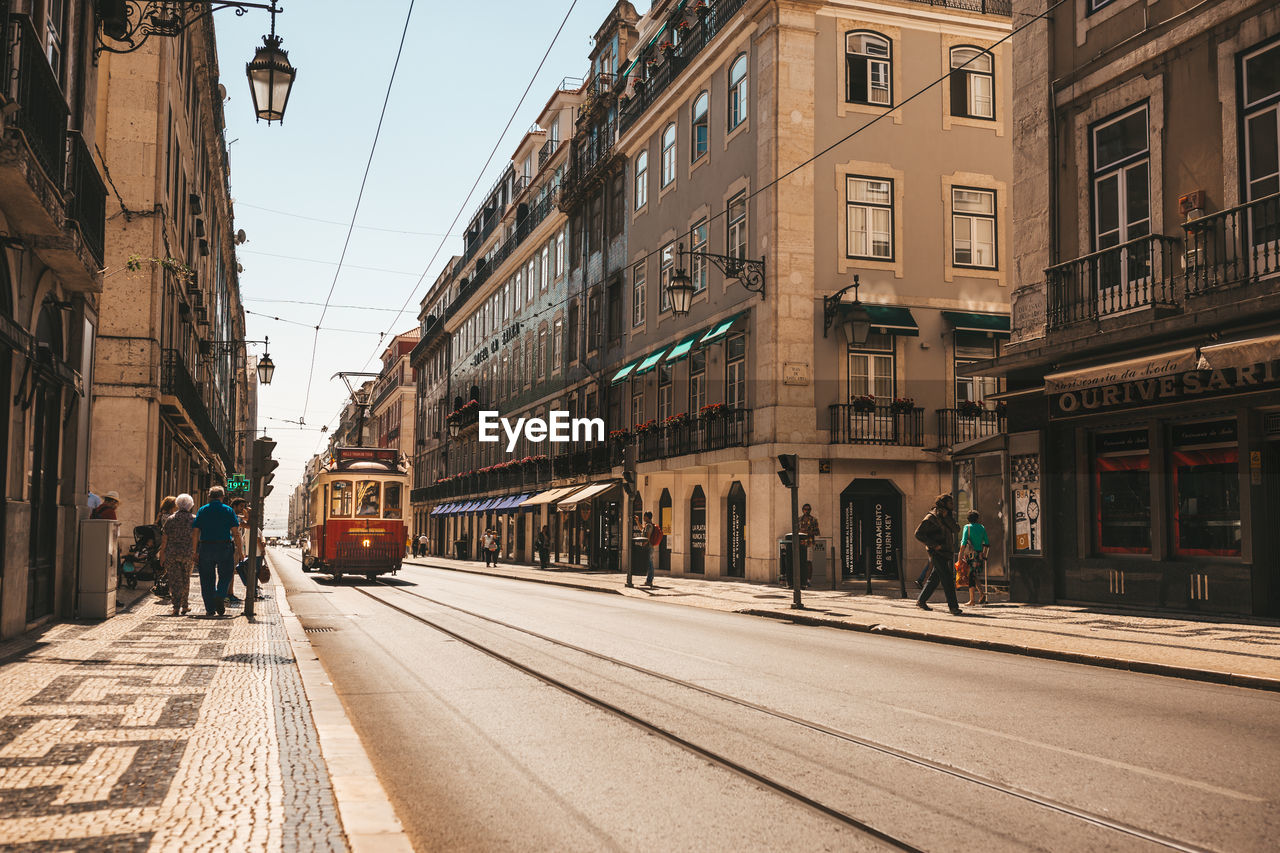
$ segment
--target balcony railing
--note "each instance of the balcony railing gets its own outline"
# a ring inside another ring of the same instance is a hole
[[[106,187],[91,154],[80,132],[72,132],[67,134],[68,154],[68,183],[70,195],[67,211],[68,220],[75,225],[80,232],[86,246],[100,268],[104,261]]]
[[[895,412],[891,406],[879,405],[868,411],[852,404],[836,404],[829,407],[831,444],[857,444],[920,447],[924,446],[924,409],[917,407],[908,412]]]
[[[1251,282],[1280,273],[1280,192],[1216,213],[1190,221],[1183,226],[1186,233],[1186,290],[1190,295]]]
[[[553,156],[560,146],[560,141],[556,139],[549,139],[539,148],[538,163],[538,168],[542,169]]]
[[[999,434],[1005,432],[1005,416],[994,410],[984,410],[978,413],[966,413],[956,409],[937,409],[939,444],[945,447],[950,447],[977,439]]]
[[[732,411],[720,417],[712,419],[693,418],[681,424],[663,425],[635,437],[638,461],[645,462],[660,459],[668,459],[694,453],[709,452],[737,446],[744,446],[749,443],[751,431],[751,411],[746,409]]]
[[[161,393],[175,396],[192,424],[204,439],[212,451],[222,459],[229,469],[235,464],[226,446],[222,432],[217,427],[201,392],[188,370],[179,351],[168,349],[162,352]]]
[[[1181,255],[1179,239],[1158,235],[1147,235],[1046,269],[1047,301],[1047,321],[1050,329],[1060,328],[1080,321],[1095,320],[1150,306],[1173,306],[1177,304],[1176,283]]]
[[[516,225],[511,235],[488,256],[477,263],[472,276],[460,290],[448,309],[449,316],[461,309],[464,304],[479,288],[502,262],[506,260],[536,228],[556,207],[558,193],[553,190],[544,194],[533,204],[517,212]]]
[[[10,59],[8,89],[9,99],[19,107],[11,122],[23,135],[33,155],[51,181],[61,190],[64,185],[67,128],[69,108],[44,52],[43,47],[29,16],[16,14],[9,17]]]
[[[908,0],[912,2],[937,7],[1011,17],[1011,0]]]

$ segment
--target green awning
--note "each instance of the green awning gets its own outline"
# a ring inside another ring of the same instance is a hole
[[[612,379],[611,384],[617,384],[626,380],[635,368],[639,361],[634,361],[624,367],[615,374]]]
[[[712,326],[700,340],[699,344],[707,344],[715,341],[726,335],[729,330],[743,314],[736,314]]]
[[[692,348],[698,341],[702,333],[701,329],[699,332],[692,335],[679,342],[670,352],[666,357],[666,362],[673,362],[679,360],[688,356]]]
[[[919,336],[919,329],[909,309],[901,307],[863,303],[870,318],[871,331],[875,333],[908,336]],[[848,312],[854,303],[844,302],[840,304],[842,312]]]
[[[634,372],[634,376],[642,375],[654,369],[663,356],[667,352],[666,348],[661,348],[650,355],[639,365]]]
[[[942,311],[941,315],[956,331],[979,332],[1008,337],[1011,333],[1011,319],[1009,315],[966,312],[948,311]]]

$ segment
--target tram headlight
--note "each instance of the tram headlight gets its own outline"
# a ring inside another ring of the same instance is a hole
[[[362,540],[362,547],[366,548],[366,549],[370,547],[371,541],[370,539],[366,538]]]

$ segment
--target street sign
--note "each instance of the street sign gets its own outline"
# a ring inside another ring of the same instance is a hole
[[[226,488],[229,493],[244,494],[248,493],[250,486],[249,478],[243,475],[237,474],[232,474],[227,479]]]

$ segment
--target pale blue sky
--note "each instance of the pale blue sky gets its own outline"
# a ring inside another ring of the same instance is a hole
[[[322,307],[267,299],[323,303],[334,278],[409,4],[408,0],[378,0],[357,4],[335,0],[285,0],[276,28],[298,73],[283,125],[254,123],[244,67],[270,26],[267,13],[253,10],[241,18],[226,10],[216,15],[221,75],[230,97],[225,107],[236,223],[249,237],[240,250],[242,295],[248,312],[248,338],[270,337],[276,379],[259,394],[260,422],[278,442],[276,488],[268,504],[268,530],[284,528],[289,490],[300,480],[303,463],[324,443],[317,427],[333,422],[346,394],[342,383],[329,377],[339,370],[376,370],[380,331],[402,332],[415,327],[419,299],[449,257],[461,249],[460,237],[449,237],[434,264],[427,265],[573,0],[493,0],[482,3],[417,0],[356,226],[331,304],[361,308],[329,308],[320,337],[306,418],[311,432],[276,419],[298,420],[303,414],[314,331]],[[612,0],[580,0],[476,193],[488,189],[562,77],[583,77],[593,34],[613,6]],[[477,203],[474,196],[463,213],[463,225]],[[409,302],[398,321],[394,310]]]

